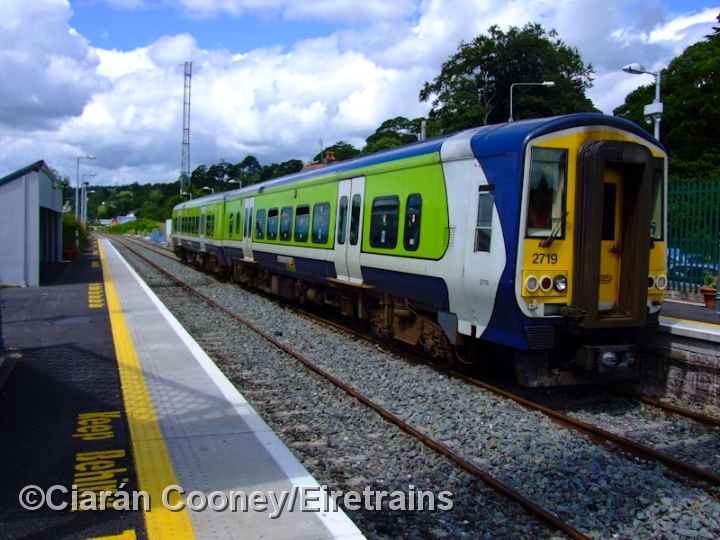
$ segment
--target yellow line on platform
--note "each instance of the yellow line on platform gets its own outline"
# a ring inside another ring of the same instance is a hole
[[[139,489],[148,492],[152,509],[144,514],[149,539],[191,539],[195,538],[186,509],[176,512],[168,510],[162,503],[162,492],[168,486],[178,484],[165,442],[154,410],[152,402],[112,278],[102,245],[98,241],[98,246],[102,263],[105,294],[108,306],[120,375],[125,410],[129,428]],[[177,504],[181,497],[174,490],[170,499],[171,506]]]
[[[672,321],[685,322],[695,324],[708,326],[712,327],[717,328],[720,323],[720,317],[718,323],[709,323],[700,321],[696,321],[687,319],[683,319],[672,317],[665,316],[661,315],[660,318],[663,319],[663,318]]]

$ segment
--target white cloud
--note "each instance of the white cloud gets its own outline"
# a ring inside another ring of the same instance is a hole
[[[231,14],[251,10],[280,13],[287,19],[315,18],[347,22],[347,28],[328,36],[301,41],[288,48],[270,46],[242,52],[216,48],[201,51],[192,35],[157,36],[152,42],[129,52],[92,47],[69,26],[71,11],[66,0],[0,0],[4,15],[0,23],[0,68],[14,76],[0,83],[0,176],[42,158],[74,176],[76,156],[91,153],[99,158],[83,164],[83,172],[98,172],[97,183],[166,182],[178,179],[182,141],[183,63],[192,55],[191,165],[211,164],[223,159],[234,163],[253,153],[263,164],[296,158],[306,160],[319,151],[318,138],[327,145],[343,139],[357,146],[386,119],[401,116],[412,118],[426,114],[429,105],[417,102],[422,83],[432,80],[462,39],[469,41],[492,25],[521,27],[534,20],[548,29],[556,28],[566,44],[578,47],[586,64],[592,62],[597,72],[595,86],[589,93],[597,106],[609,114],[634,87],[652,82],[651,77],[633,77],[619,71],[624,64],[637,61],[652,69],[664,66],[685,47],[709,34],[718,8],[695,14],[671,14],[655,0],[628,5],[624,0],[551,0],[494,2],[490,0],[432,0],[391,2],[255,0],[173,0],[178,8],[196,14]],[[154,0],[112,0],[127,9],[149,6]]]

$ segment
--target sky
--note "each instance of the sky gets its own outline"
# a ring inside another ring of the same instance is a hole
[[[94,185],[171,182],[178,180],[182,158],[184,62],[193,60],[190,132],[190,169],[223,161],[236,163],[253,154],[263,165],[297,159],[307,162],[325,146],[344,140],[359,148],[384,120],[400,116],[414,118],[427,115],[430,105],[417,99],[424,82],[433,80],[462,40],[470,41],[496,23],[504,30],[537,21],[547,30],[554,28],[565,43],[578,49],[585,63],[595,67],[594,86],[587,93],[597,108],[610,115],[636,87],[654,82],[652,75],[627,75],[620,68],[634,61],[653,71],[664,67],[687,47],[711,33],[720,9],[720,0],[117,0],[0,0],[0,136],[0,178],[40,159],[77,182],[78,156],[95,155],[96,160],[80,159],[80,178]]]

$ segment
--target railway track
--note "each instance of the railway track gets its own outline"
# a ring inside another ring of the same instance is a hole
[[[450,437],[451,440],[443,442],[443,437],[439,437],[437,442],[438,444],[438,449],[446,449],[451,452],[458,454],[461,460],[464,460],[472,468],[476,468],[482,473],[488,469],[488,461],[491,465],[494,463],[498,463],[491,460],[474,458],[468,459],[468,456],[463,457],[461,452],[457,452],[451,449],[454,446],[458,446],[456,442]],[[414,422],[406,422],[409,416],[410,420],[414,420],[414,416],[411,414],[407,415],[394,413],[394,416],[401,422],[405,422],[409,428],[414,429],[421,438],[421,440],[428,440],[435,439],[432,437],[428,437],[427,432],[432,430],[432,428],[429,429],[419,425]],[[491,449],[499,444],[498,440],[494,437],[491,438],[484,446]],[[557,510],[561,506],[550,504],[552,511],[562,515],[564,512]],[[708,504],[714,504],[706,497],[700,501],[702,507]],[[525,406],[532,410],[537,410],[540,408],[535,404],[530,403]],[[536,490],[531,488],[526,491],[529,491],[531,495],[536,495]],[[492,436],[493,433],[493,426],[491,422],[489,426],[489,431]],[[578,429],[577,425],[571,420],[569,423],[573,425],[572,429]],[[655,459],[655,456],[647,456],[642,459]],[[668,502],[668,497],[660,497],[664,502]],[[447,377],[447,375],[439,375],[441,379],[445,376],[445,380],[450,381]],[[587,532],[596,532],[591,526]],[[641,461],[637,464],[642,467],[646,467]],[[469,382],[476,385],[477,383],[466,379],[466,382]],[[355,388],[359,387],[356,383],[351,385]],[[593,509],[596,505],[592,504],[588,507]],[[537,500],[538,497],[533,497],[536,501],[536,502],[532,504],[537,504]],[[288,346],[281,343],[276,339],[281,346]],[[479,463],[482,467],[472,464],[474,463]],[[625,447],[616,443],[611,444],[618,444],[619,447],[623,448]],[[412,424],[414,424],[419,427],[413,428]],[[680,474],[687,474],[686,470]],[[284,338],[279,338],[285,341],[288,341]],[[369,401],[373,401],[369,398],[365,397]],[[357,390],[351,389],[358,394]],[[176,261],[174,261],[175,264],[180,264]],[[389,414],[393,415],[393,413],[388,411]],[[581,523],[583,520],[578,518]],[[173,256],[168,258],[170,258],[174,260]],[[608,453],[603,451],[604,455]],[[602,504],[597,506],[601,508]],[[345,333],[349,335],[349,331]],[[372,396],[372,392],[368,394]],[[567,420],[563,420],[564,422],[568,422]],[[603,447],[607,448],[607,444]],[[400,418],[405,415],[405,418]],[[701,494],[700,498],[704,497]],[[147,247],[144,244],[143,247]],[[672,488],[677,490],[678,488]],[[517,492],[517,489],[513,490]],[[581,531],[582,527],[580,527]]]
[[[612,450],[619,449],[629,453],[637,459],[659,462],[678,474],[693,480],[704,482],[712,486],[720,487],[720,476],[709,470],[708,464],[704,463],[699,467],[657,450],[651,446],[626,437],[621,433],[603,429],[591,421],[585,421],[570,414],[565,414],[549,406],[520,395],[523,389],[513,392],[455,371],[441,368],[444,373],[514,401],[529,410],[539,410],[557,425],[564,428],[578,431],[596,443]],[[661,410],[667,415],[680,415],[709,428],[708,432],[720,443],[720,420],[643,396],[612,388],[604,388],[603,391],[630,399]],[[358,332],[334,320],[329,320],[311,312],[305,311],[294,306],[289,307],[296,312],[324,324],[335,326],[339,330],[355,337],[368,340],[397,355],[415,362],[423,363],[434,369],[439,368],[427,359],[401,348],[387,346],[378,340],[367,334]],[[137,245],[153,251],[172,260],[177,261],[172,251],[168,249],[145,244],[137,240],[131,240]],[[271,297],[270,300],[288,307],[288,303]],[[553,394],[564,394],[564,389],[552,389]],[[709,440],[707,435],[694,438],[703,442]],[[538,394],[537,390],[528,392]],[[720,455],[716,456],[720,462]]]

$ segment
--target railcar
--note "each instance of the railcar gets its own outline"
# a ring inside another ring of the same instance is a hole
[[[298,173],[267,182],[180,204],[174,210],[173,242],[176,255],[266,292],[307,303],[333,306],[346,315],[366,320],[378,335],[422,347],[442,363],[488,358],[490,350],[511,361],[519,382],[529,386],[569,384],[622,377],[631,372],[637,345],[652,340],[667,284],[665,260],[667,156],[661,144],[640,127],[621,119],[597,114],[578,114],[481,127]]]

